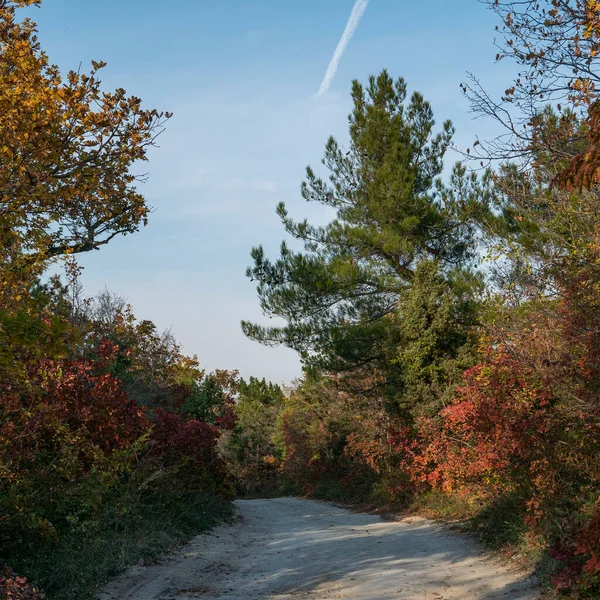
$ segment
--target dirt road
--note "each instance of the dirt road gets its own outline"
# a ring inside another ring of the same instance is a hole
[[[396,522],[384,522],[378,516],[354,513],[321,502],[283,498],[279,499],[236,501],[240,517],[234,525],[223,525],[206,535],[200,536],[157,565],[133,568],[105,589],[100,600],[186,600],[210,598],[233,600],[318,600],[341,599],[364,600],[412,599],[419,600],[537,599],[534,582],[483,552],[478,545],[429,521],[411,518]]]

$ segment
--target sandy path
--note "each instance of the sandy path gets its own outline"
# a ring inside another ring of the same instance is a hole
[[[241,519],[233,525],[222,525],[208,534],[199,537],[157,565],[133,568],[105,589],[100,600],[186,600],[212,598],[232,600],[287,599],[293,600],[342,599],[364,600],[413,599],[425,600],[534,599],[538,597],[532,581],[483,552],[478,545],[427,520],[411,518],[396,522],[385,522],[375,515],[358,514],[320,502],[288,498],[279,499],[236,501]]]

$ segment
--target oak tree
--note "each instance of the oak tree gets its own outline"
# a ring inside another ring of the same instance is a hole
[[[144,108],[141,100],[121,89],[110,92],[102,90],[99,72],[106,63],[93,61],[90,73],[70,71],[64,78],[41,48],[36,35],[36,25],[29,19],[18,20],[18,7],[40,3],[22,0],[0,3],[0,176],[0,251],[5,271],[11,266],[18,271],[58,256],[97,249],[118,235],[132,233],[147,221],[149,207],[136,187],[145,177],[135,172],[140,161],[146,160],[148,147],[153,145],[170,113]]]

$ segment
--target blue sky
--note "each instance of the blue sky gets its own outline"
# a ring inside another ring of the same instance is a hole
[[[439,123],[450,117],[457,128],[456,143],[465,148],[478,133],[482,138],[493,134],[493,124],[473,118],[459,88],[467,71],[476,73],[490,90],[509,87],[510,65],[494,65],[494,17],[478,0],[412,2],[405,0],[372,0],[344,56],[330,91],[321,98],[314,97],[352,8],[354,0],[183,0],[167,3],[156,0],[105,0],[100,3],[77,0],[45,0],[41,8],[30,11],[39,26],[40,41],[52,60],[64,70],[87,66],[92,59],[108,61],[102,78],[106,88],[122,87],[143,98],[145,105],[176,113],[143,168],[151,177],[141,189],[154,209],[149,225],[137,234],[116,240],[100,251],[83,255],[83,283],[89,295],[106,287],[129,300],[139,317],[152,319],[160,329],[170,328],[188,353],[197,355],[205,368],[237,368],[244,374],[286,383],[301,372],[296,355],[287,349],[267,349],[245,339],[238,326],[241,319],[262,320],[253,285],[244,276],[251,246],[261,243],[274,255],[284,234],[273,210],[279,201],[286,201],[293,216],[324,220],[327,216],[300,199],[299,188],[306,164],[319,164],[326,138],[332,133],[343,142],[346,136],[350,81],[386,69],[394,76],[405,76],[410,89],[421,91],[432,104]]]

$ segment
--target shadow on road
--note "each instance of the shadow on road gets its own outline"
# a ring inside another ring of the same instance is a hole
[[[537,598],[534,580],[507,569],[505,565],[489,556],[474,542],[465,537],[446,531],[442,526],[421,519],[405,520],[401,522],[385,522],[375,515],[356,514],[324,503],[287,498],[272,500],[238,501],[239,509],[253,528],[266,530],[264,536],[240,555],[243,577],[235,576],[235,588],[240,597],[257,598],[278,595],[353,598],[367,600],[395,598],[526,599]],[[265,596],[257,596],[257,589],[262,589]],[[314,595],[317,590],[326,595]]]

